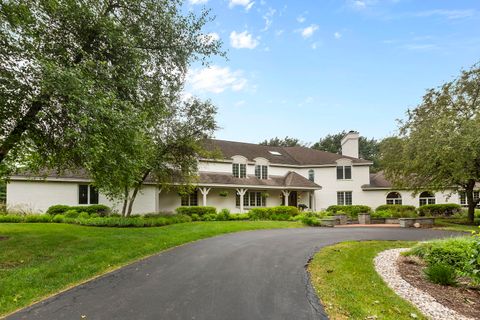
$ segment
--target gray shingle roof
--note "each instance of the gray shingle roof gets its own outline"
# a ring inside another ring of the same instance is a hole
[[[267,159],[270,163],[275,164],[298,165],[334,165],[336,160],[343,158],[351,159],[354,164],[371,164],[371,161],[349,157],[338,154],[321,151],[305,147],[281,147],[267,146],[256,144],[230,141],[213,139],[210,139],[205,141],[205,148],[211,151],[220,151],[224,159],[231,159],[232,156],[239,155],[246,157],[249,161],[253,161],[255,158],[260,157]],[[280,153],[280,155],[271,154],[271,151]]]
[[[362,185],[362,189],[377,188],[392,188],[392,183],[385,178],[383,170],[379,172],[370,174],[370,183],[365,185]]]
[[[199,181],[199,185],[235,185],[261,187],[274,187],[310,189],[321,189],[320,186],[295,172],[290,171],[284,176],[269,176],[269,179],[260,179],[254,176],[249,175],[245,178],[236,178],[230,173],[206,172],[200,172]]]

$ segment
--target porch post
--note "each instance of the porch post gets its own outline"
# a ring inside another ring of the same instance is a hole
[[[312,202],[312,211],[316,211],[316,202],[315,191],[313,191],[311,192]]]
[[[240,189],[236,189],[237,194],[240,196],[240,213],[243,213],[244,211],[244,196],[246,193],[248,189],[242,188],[238,188]]]
[[[282,193],[284,197],[285,201],[284,200],[284,205],[287,206],[289,205],[288,200],[289,196],[291,191],[289,190],[282,190]]]
[[[202,205],[205,206],[207,205],[207,196],[209,192],[212,189],[210,188],[202,187],[204,188],[199,188],[200,191],[203,197],[203,200]]]

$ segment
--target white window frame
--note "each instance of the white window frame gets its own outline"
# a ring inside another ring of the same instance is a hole
[[[393,192],[389,192],[386,197],[386,204],[389,205],[402,205],[402,198],[400,193],[399,192],[391,191]],[[397,198],[389,197],[390,194],[394,193],[395,193],[399,195],[399,197]]]
[[[240,163],[232,163],[232,175],[237,178],[246,178],[247,174],[246,175],[247,171],[246,164]],[[236,173],[236,166],[238,168],[238,176]]]
[[[263,180],[268,179],[268,165],[255,165],[255,175],[258,179],[262,179]]]
[[[309,169],[311,170],[308,170],[308,180],[313,181],[311,182],[315,182],[315,171],[313,169]]]
[[[86,205],[99,204],[99,194],[98,190],[96,190],[97,196],[97,200],[96,202],[92,202],[91,199],[91,195],[93,190],[95,190],[95,188],[94,186],[90,184],[80,183],[78,186],[77,191],[78,189],[78,204],[81,205]],[[85,203],[80,203],[80,187],[82,186],[87,186],[87,202]]]
[[[351,191],[337,191],[337,205],[353,205],[353,192]],[[350,196],[350,203],[347,203],[347,194],[351,195]],[[341,194],[341,198],[340,196]]]
[[[262,194],[266,192],[264,191],[247,191],[244,196],[243,198],[244,202],[243,204],[245,208],[264,207],[268,206],[267,205],[267,197],[262,197]],[[236,193],[235,204],[236,208],[240,207],[240,196]]]
[[[352,180],[353,170],[353,166],[351,165],[337,165],[336,169],[336,173],[337,180]],[[350,169],[350,178],[346,178],[346,168],[349,167]],[[338,169],[341,168],[342,168],[342,176],[343,177],[339,178],[338,173]]]
[[[422,206],[432,204],[436,204],[436,198],[434,193],[429,191],[425,191],[423,192],[421,193],[419,198],[419,206]],[[421,194],[425,193],[426,192],[427,192],[433,195],[428,197],[424,196],[422,198]]]

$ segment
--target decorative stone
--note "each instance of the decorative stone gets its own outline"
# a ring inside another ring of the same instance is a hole
[[[412,225],[416,228],[420,228],[421,227],[420,223],[416,222]]]
[[[399,219],[400,227],[408,228],[409,227],[416,227],[415,224],[419,224],[420,225],[416,228],[421,227],[433,227],[434,223],[434,218],[424,217],[420,217],[416,218],[401,218]]]
[[[371,222],[371,218],[369,213],[360,213],[359,212],[358,217],[359,224],[370,224]]]
[[[340,214],[333,216],[338,220],[340,225],[346,225],[347,223],[347,215],[345,214]]]

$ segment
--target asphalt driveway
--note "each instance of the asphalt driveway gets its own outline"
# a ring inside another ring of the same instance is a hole
[[[6,319],[160,319],[164,320],[175,319],[215,320],[236,319],[327,319],[310,284],[305,266],[311,256],[323,246],[347,240],[421,240],[449,236],[455,233],[431,230],[372,228],[305,228],[241,232],[207,239],[181,246],[130,265],[72,289],[22,310]]]

